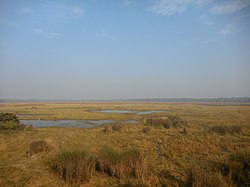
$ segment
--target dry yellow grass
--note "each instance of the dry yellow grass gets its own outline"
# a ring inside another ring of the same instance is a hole
[[[169,115],[177,115],[188,122],[186,129],[188,133],[186,134],[181,133],[183,128],[152,128],[149,134],[142,131],[145,127],[141,121],[137,124],[123,125],[122,131],[114,131],[111,133],[105,133],[102,126],[93,129],[52,127],[46,128],[35,128],[32,130],[5,134],[0,132],[0,186],[70,186],[66,182],[59,178],[49,169],[48,162],[52,156],[59,150],[65,148],[71,148],[85,150],[97,156],[105,145],[109,145],[116,149],[122,150],[127,147],[134,147],[139,148],[145,157],[149,174],[144,184],[155,185],[163,183],[169,186],[175,186],[180,184],[179,181],[185,181],[188,169],[193,168],[194,165],[200,165],[210,163],[224,163],[228,158],[231,153],[246,150],[250,148],[250,106],[220,106],[196,104],[138,103],[139,104],[127,103],[37,103],[22,104],[11,103],[7,104],[0,104],[0,111],[10,112],[14,112],[18,114],[49,114],[49,116],[36,116],[28,117],[24,116],[23,119],[89,119],[110,119],[120,121],[130,119],[136,119],[142,121],[149,116],[158,116],[163,117]],[[101,173],[97,173],[88,184],[82,186],[114,186],[122,183],[126,183],[127,179],[118,179],[114,177],[110,177]],[[147,115],[125,114],[104,114],[91,111],[101,109],[142,110],[169,110],[171,113],[163,113]],[[50,151],[41,153],[28,157],[26,153],[30,143],[37,140],[46,140],[53,147]],[[234,135],[228,134],[223,136],[209,131],[209,127],[215,125],[238,125],[242,127],[243,133]],[[162,171],[172,176],[166,179],[161,175]]]

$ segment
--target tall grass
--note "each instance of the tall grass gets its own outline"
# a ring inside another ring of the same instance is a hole
[[[229,184],[223,180],[223,177],[220,172],[215,172],[210,170],[210,169],[199,167],[196,166],[190,170],[186,181],[186,186],[189,187],[227,187],[231,185]]]
[[[231,154],[229,160],[229,164],[230,174],[232,179],[237,186],[245,186],[250,185],[250,154],[249,149],[248,151],[244,151]]]
[[[117,151],[110,147],[106,146],[101,150],[97,163],[97,168],[95,168],[99,171],[102,171],[106,173],[110,176],[114,176],[120,178],[131,178],[129,177],[135,178],[139,180],[143,180],[147,172],[147,168],[144,157],[143,156],[139,150],[134,148],[129,148],[121,151]]]
[[[94,157],[90,155],[85,151],[71,149],[67,150],[62,150],[57,153],[55,157],[52,161],[51,166],[52,170],[53,170],[58,174],[60,178],[63,178],[66,182],[73,183],[82,183],[89,182],[91,178],[91,177],[95,171],[95,161]]]

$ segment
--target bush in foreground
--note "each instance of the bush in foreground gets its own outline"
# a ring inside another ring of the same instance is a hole
[[[59,176],[59,177],[64,179],[66,182],[73,183],[82,183],[89,182],[91,178],[91,177],[95,171],[95,160],[93,156],[89,155],[86,151],[74,150],[62,150],[57,153],[55,157],[52,161],[51,166],[52,170],[56,172]]]

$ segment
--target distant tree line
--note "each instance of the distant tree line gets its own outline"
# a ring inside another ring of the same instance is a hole
[[[228,98],[224,97],[220,97],[218,98],[152,98],[134,99],[123,99],[105,100],[37,100],[31,99],[33,100],[11,99],[0,99],[0,103],[7,102],[113,102],[111,101],[118,102],[237,102],[241,103],[246,102],[250,102],[250,97],[234,97]]]

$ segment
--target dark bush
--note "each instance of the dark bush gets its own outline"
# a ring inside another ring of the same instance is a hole
[[[230,127],[229,125],[227,129],[228,133],[233,134],[237,134],[242,133],[242,127],[237,125],[231,125]]]
[[[121,131],[122,130],[122,126],[120,125],[113,125],[112,128],[112,130],[117,131]]]
[[[170,116],[166,118],[148,118],[145,123],[145,125],[149,125],[155,127],[165,127],[163,128],[177,127],[186,126],[187,122],[178,117],[174,116]]]
[[[180,132],[183,134],[188,134],[188,132],[186,128],[182,128],[184,129]]]
[[[223,179],[223,178],[219,172],[214,172],[208,169],[203,168],[199,167],[195,167],[189,171],[188,177],[186,182],[186,186],[189,187],[225,187],[229,186]]]
[[[219,134],[224,135],[226,134],[226,126],[217,125],[212,127],[211,127],[210,131],[211,129],[211,131]]]
[[[141,180],[143,179],[147,171],[147,167],[145,163],[145,160],[143,156],[139,150],[134,148],[130,148],[122,151],[116,151],[110,147],[104,147],[102,151],[101,151],[98,160],[97,158],[97,163],[96,168],[98,171],[102,171],[106,173],[110,176],[114,176],[120,178],[126,178],[132,177]]]
[[[44,140],[40,140],[38,141],[34,141],[29,144],[29,148],[27,152],[28,156],[31,156],[40,152],[43,152],[47,151],[49,147],[48,143]]]
[[[229,166],[231,177],[234,182],[237,186],[245,186],[250,185],[250,152],[248,151],[243,151],[245,152],[241,152],[235,153],[230,155],[229,162]]]
[[[95,171],[95,160],[93,156],[89,155],[86,151],[74,150],[62,150],[57,153],[55,157],[52,161],[51,167],[53,171],[54,171],[58,174],[60,178],[63,178],[66,182],[73,183],[78,183],[76,184],[89,182],[91,178]]]
[[[221,135],[224,135],[228,133],[231,134],[242,133],[242,128],[240,126],[234,125],[216,125],[210,128],[211,133],[212,132],[214,132]]]
[[[144,129],[143,127],[143,132],[147,134],[150,133],[151,129],[150,127],[145,127]]]

